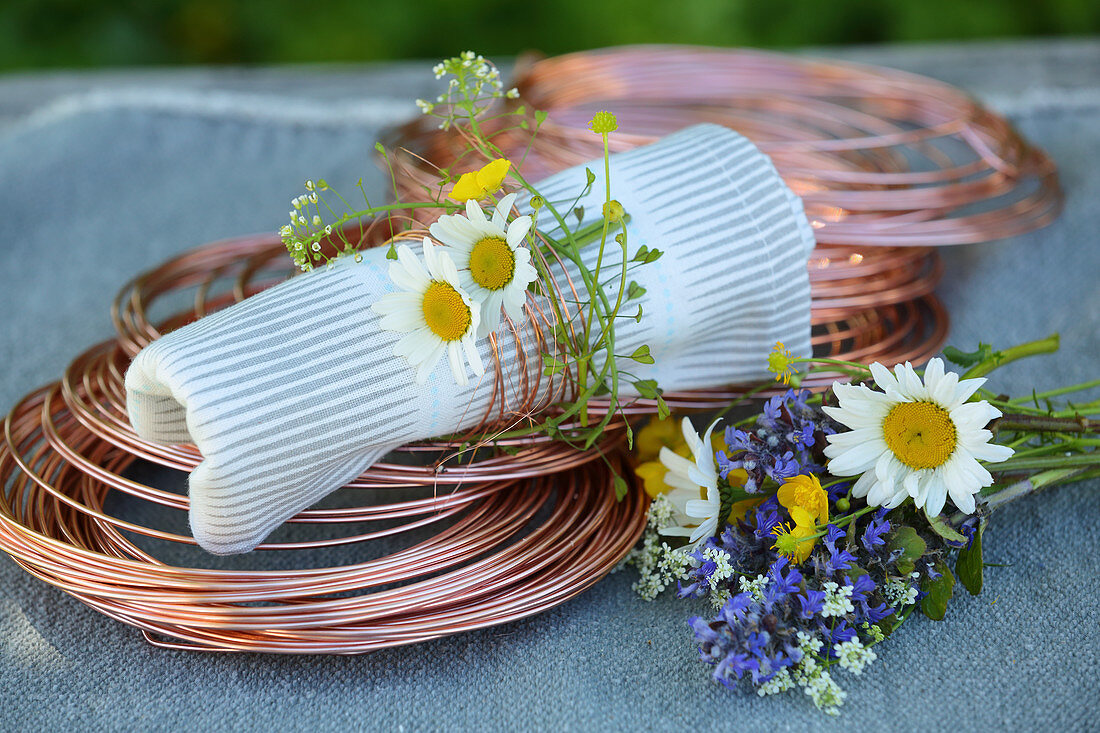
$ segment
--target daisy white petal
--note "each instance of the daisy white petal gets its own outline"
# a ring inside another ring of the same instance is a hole
[[[479,205],[473,200],[466,201],[466,215],[459,214],[442,216],[429,230],[451,253],[461,281],[473,300],[481,306],[481,322],[476,333],[479,337],[494,332],[500,324],[502,308],[506,308],[509,316],[516,320],[520,319],[528,285],[537,278],[537,272],[530,265],[530,252],[520,246],[532,224],[530,217],[521,216],[506,222],[516,195],[510,194],[502,199],[489,220]]]
[[[900,386],[897,380],[891,372],[883,365],[877,362],[870,364],[870,370],[876,385],[886,393],[900,391]]]
[[[685,440],[692,454],[692,461],[682,457],[663,446],[658,456],[668,471],[665,477],[665,483],[673,487],[677,502],[682,500],[682,513],[686,515],[684,523],[696,525],[689,535],[689,545],[694,547],[717,532],[721,507],[720,493],[717,486],[718,476],[711,447],[710,437],[718,421],[712,422],[702,439],[695,431],[689,419],[684,418],[681,427]],[[663,534],[685,534],[687,527],[673,532],[662,530]]]
[[[959,380],[956,374],[945,371],[941,359],[930,360],[922,381],[910,364],[898,365],[892,371],[880,364],[871,364],[871,372],[882,393],[860,385],[833,385],[839,406],[822,408],[830,417],[851,430],[828,436],[825,450],[829,471],[839,476],[859,476],[851,491],[855,497],[865,496],[869,504],[893,507],[909,498],[932,517],[941,512],[948,497],[965,514],[975,511],[975,495],[993,480],[989,472],[978,460],[994,462],[1010,458],[1013,449],[990,442],[994,435],[984,427],[1001,413],[985,401],[967,402],[985,379]]]
[[[532,223],[531,217],[525,215],[516,218],[508,228],[506,240],[509,246],[513,248],[517,247],[527,234],[531,227]]]
[[[426,237],[422,244],[424,265],[406,244],[397,248],[398,260],[390,265],[390,278],[400,290],[382,297],[372,305],[372,310],[380,316],[379,328],[405,334],[394,344],[393,355],[404,358],[415,370],[417,383],[424,384],[445,352],[454,378],[460,386],[468,383],[464,353],[477,375],[485,373],[480,358],[472,359],[474,336],[480,324],[480,310],[461,286],[454,263],[442,247],[436,247]]]

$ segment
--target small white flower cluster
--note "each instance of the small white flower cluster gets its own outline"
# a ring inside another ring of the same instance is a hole
[[[877,624],[871,624],[864,622],[860,627],[869,634],[876,644],[885,640],[885,635]]]
[[[320,252],[321,246],[317,240],[322,234],[326,236],[332,234],[332,226],[323,224],[318,203],[318,190],[324,191],[328,188],[327,183],[323,180],[316,182],[307,179],[305,186],[307,192],[292,199],[289,213],[290,223],[280,228],[280,236],[298,267],[304,271],[312,269],[310,252]],[[315,213],[310,214],[311,205]]]
[[[829,672],[822,667],[814,658],[805,658],[794,673],[795,680],[812,700],[817,708],[830,715],[839,715],[839,708],[844,702],[847,695],[832,678]]]
[[[434,66],[432,70],[436,79],[442,79],[449,74],[452,75],[446,91],[438,96],[434,102],[421,99],[416,99],[416,105],[423,114],[433,115],[437,106],[441,104],[455,105],[466,99],[476,108],[470,111],[476,114],[488,106],[481,103],[504,97],[514,99],[519,97],[518,89],[514,88],[504,91],[499,70],[482,56],[471,51],[466,51],[458,56],[445,60]],[[448,129],[453,122],[453,117],[449,110],[447,115],[441,115],[441,129]]]
[[[655,532],[670,526],[673,522],[676,508],[666,495],[661,494],[652,500],[648,513],[647,522],[647,527]]]
[[[690,557],[679,549],[673,549],[665,542],[660,542],[656,536],[647,533],[641,548],[633,551],[630,559],[637,569],[640,577],[631,588],[645,600],[653,600],[672,583],[677,580],[686,579],[691,562]]]
[[[877,656],[871,648],[864,646],[857,638],[841,643],[835,644],[833,650],[840,666],[857,676],[861,674],[864,668],[875,660]]]
[[[851,598],[853,587],[849,585],[841,586],[834,582],[830,581],[825,583],[823,587],[826,595],[821,616],[826,617],[840,617],[853,612],[854,608]]]
[[[815,635],[812,635],[801,630],[797,635],[797,639],[799,643],[799,649],[805,658],[814,656],[820,651],[823,646],[823,641]]]
[[[794,685],[794,681],[788,669],[784,668],[777,673],[772,679],[764,683],[757,688],[757,694],[760,696],[765,696],[777,694],[791,689]]]
[[[832,677],[828,670],[829,663],[823,663],[818,656],[824,646],[824,641],[817,635],[802,631],[797,633],[798,648],[802,656],[801,661],[778,672],[773,678],[757,687],[757,695],[762,696],[774,695],[797,687],[801,688],[820,710],[830,715],[837,715],[846,698],[847,694]],[[855,675],[860,675],[865,668],[877,659],[875,652],[857,639],[837,644],[833,647],[839,666]],[[869,626],[876,640],[880,640],[881,632],[877,626]],[[839,596],[845,597],[841,589],[832,589]]]
[[[910,579],[915,580],[919,579],[919,573],[913,571],[908,578],[897,578],[889,580],[882,588],[883,597],[890,606],[896,609],[912,604],[916,601],[918,590]]]
[[[708,546],[702,553],[705,558],[714,562],[716,566],[714,572],[710,575],[708,579],[710,590],[712,594],[718,591],[718,584],[730,578],[733,574],[734,570],[730,562],[730,555],[722,549],[716,547]]]
[[[649,509],[647,527],[643,537],[642,547],[633,550],[624,561],[624,565],[632,565],[638,570],[639,578],[632,586],[633,590],[645,600],[653,600],[674,581],[685,579],[692,564],[692,559],[680,549],[674,549],[660,539],[659,531],[672,523],[675,509],[665,496],[661,495],[654,499]]]
[[[749,580],[743,575],[739,580],[741,592],[749,592],[754,600],[759,601],[763,601],[763,590],[769,581],[767,575],[758,575],[755,579]]]

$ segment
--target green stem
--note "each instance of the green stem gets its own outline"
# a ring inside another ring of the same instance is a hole
[[[1081,433],[1094,432],[1100,429],[1100,422],[1094,421],[1084,417],[1074,417],[1062,418],[1043,415],[1017,414],[1005,414],[991,422],[989,428],[995,435],[1000,431],[1025,431],[1040,432]]]
[[[1055,333],[1043,339],[1029,342],[1008,348],[989,358],[975,365],[962,375],[963,379],[984,376],[999,367],[1016,360],[1034,355],[1052,353],[1056,352],[1059,347],[1059,335]]]
[[[1016,398],[1010,399],[1007,404],[1016,404],[1039,400],[1085,390],[1100,386],[1100,379],[1096,379],[1090,381],[1055,389]]]
[[[1019,471],[1056,469],[1086,466],[1100,466],[1100,452],[1094,452],[1085,454],[1066,456],[1042,457],[1031,458],[1027,457],[1017,459],[1012,458],[990,467],[997,473],[1005,473]]]

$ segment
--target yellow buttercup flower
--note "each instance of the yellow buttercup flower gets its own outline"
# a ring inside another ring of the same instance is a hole
[[[773,350],[768,357],[768,371],[774,373],[777,382],[781,382],[786,385],[790,384],[793,374],[797,374],[798,370],[793,367],[794,359],[792,352],[784,346],[782,342],[777,341]]]
[[[664,478],[669,469],[658,460],[662,448],[666,448],[686,459],[691,456],[691,451],[684,438],[680,426],[672,419],[661,420],[652,419],[637,432],[634,439],[635,474],[642,480],[645,491],[652,498],[670,492],[673,487],[666,483]],[[728,479],[732,485],[743,485],[748,475],[741,469],[730,472]],[[748,507],[761,501],[753,499],[735,503],[734,510],[744,505],[736,515],[736,519],[743,516]],[[723,436],[711,434],[712,453],[725,448]],[[731,522],[735,517],[731,511]]]
[[[656,461],[663,446],[675,451],[682,446],[686,449],[686,443],[683,438],[679,425],[672,419],[661,420],[652,419],[635,434],[634,444],[636,458],[641,463]],[[686,458],[687,453],[680,453]]]
[[[826,524],[828,520],[828,496],[816,476],[812,475],[798,475],[786,481],[779,489],[777,493],[777,499],[781,505],[791,511],[795,508],[800,508],[807,512],[818,524]]]
[[[792,563],[797,564],[804,562],[810,555],[817,540],[817,535],[816,523],[810,513],[801,507],[797,506],[790,509],[790,514],[795,526],[790,524],[782,525],[773,530],[772,534],[777,537],[773,547],[778,553],[788,558]]]
[[[672,487],[665,483],[664,478],[668,468],[659,461],[648,461],[639,465],[635,469],[636,476],[642,481],[644,490],[651,499],[671,491]]]
[[[511,165],[509,160],[503,158],[493,160],[477,171],[472,171],[462,174],[451,190],[449,197],[460,202],[471,200],[481,200],[500,189]]]

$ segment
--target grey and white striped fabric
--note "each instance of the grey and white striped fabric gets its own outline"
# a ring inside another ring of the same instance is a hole
[[[382,248],[293,279],[157,340],[137,355],[126,376],[128,413],[137,434],[152,441],[196,443],[204,458],[189,479],[191,529],[200,546],[215,554],[249,552],[281,523],[348,482],[394,447],[416,440],[470,428],[480,421],[491,401],[491,376],[459,388],[443,359],[424,386],[416,386],[412,368],[391,353],[400,334],[382,331],[369,305],[393,289]],[[666,251],[658,262],[633,270],[631,277],[645,288],[643,320],[624,319],[616,326],[617,354],[648,344],[656,363],[630,366],[639,377],[656,379],[667,390],[699,389],[764,377],[767,354],[778,340],[800,355],[810,352],[810,294],[806,263],[815,241],[799,200],[782,182],[768,158],[740,135],[716,125],[699,125],[652,144],[611,158],[612,192],[630,215],[628,244],[632,250],[644,245]],[[585,187],[584,166],[555,175],[538,185],[546,200],[571,202]],[[598,218],[603,199],[602,164],[592,164],[597,180],[582,201],[588,221]],[[502,337],[502,363],[521,364],[514,338]],[[492,363],[487,339],[480,346],[484,363]],[[542,370],[537,354],[528,354],[529,369]]]

